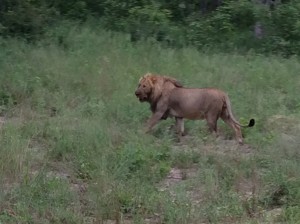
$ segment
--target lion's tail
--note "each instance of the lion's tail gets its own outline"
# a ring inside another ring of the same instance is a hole
[[[232,112],[231,105],[229,98],[226,94],[225,96],[225,101],[229,117],[231,118],[233,122],[241,127],[253,127],[255,124],[255,119],[251,118],[248,124],[249,125],[241,125],[234,117]]]

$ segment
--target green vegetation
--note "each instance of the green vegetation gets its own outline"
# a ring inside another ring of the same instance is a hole
[[[297,223],[300,219],[300,162],[299,146],[300,112],[299,77],[300,63],[297,58],[284,59],[276,56],[265,57],[249,53],[245,55],[201,53],[191,48],[171,49],[150,40],[142,42],[132,43],[129,35],[104,31],[86,24],[80,25],[65,21],[61,26],[47,30],[42,39],[33,43],[12,39],[0,39],[0,112],[2,116],[0,131],[0,223],[96,223],[113,220],[117,223],[246,223],[276,222]],[[144,123],[150,114],[148,105],[139,103],[134,94],[139,77],[147,71],[175,76],[187,86],[204,87],[212,86],[221,88],[229,94],[235,115],[242,123],[253,117],[257,122],[255,128],[244,130],[246,146],[240,147],[230,140],[234,133],[219,121],[222,139],[214,140],[205,130],[205,123],[201,121],[186,121],[188,134],[181,143],[176,143],[175,136],[168,128],[173,123],[171,119],[161,122],[152,134],[145,135],[142,131]],[[180,172],[181,178],[167,178],[169,172]],[[57,41],[63,36],[63,41]]]
[[[0,7],[0,36],[7,37],[11,36],[24,38],[32,42],[40,39],[50,27],[55,27],[58,21],[65,19],[81,22],[91,21],[107,30],[129,33],[132,42],[148,39],[153,39],[172,47],[194,46],[198,49],[215,50],[225,52],[231,51],[248,52],[249,50],[265,54],[278,54],[286,56],[300,55],[300,0],[200,0],[175,0],[171,1],[159,0],[146,1],[141,0],[23,0],[2,0]],[[64,36],[58,36],[58,42],[64,42]]]

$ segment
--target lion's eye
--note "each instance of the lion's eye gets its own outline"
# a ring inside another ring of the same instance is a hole
[[[141,86],[144,88],[147,86],[145,85]]]

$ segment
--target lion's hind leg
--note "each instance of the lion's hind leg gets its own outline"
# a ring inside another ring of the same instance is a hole
[[[212,114],[208,114],[210,115],[206,116],[206,120],[207,122],[208,128],[210,132],[211,133],[216,137],[218,137],[217,129],[217,125],[218,115]]]
[[[221,119],[234,130],[238,143],[242,145],[243,144],[243,140],[242,136],[241,127],[232,120],[230,116],[226,113],[221,115]]]

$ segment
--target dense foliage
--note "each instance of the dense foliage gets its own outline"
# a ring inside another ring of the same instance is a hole
[[[47,28],[63,18],[80,21],[91,20],[91,18],[106,29],[130,33],[133,41],[152,38],[157,41],[161,41],[169,45],[176,46],[192,45],[198,48],[216,48],[220,50],[238,49],[243,50],[254,49],[259,52],[268,53],[280,53],[284,55],[300,54],[300,0],[287,0],[283,1],[273,0],[204,0],[200,1],[192,0],[176,0],[172,1],[160,0],[147,1],[143,0],[71,0],[67,1],[59,0],[0,0],[0,36],[11,36],[24,37],[29,40],[37,39]]]

